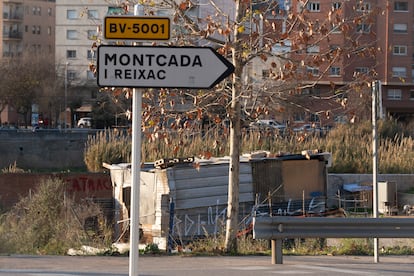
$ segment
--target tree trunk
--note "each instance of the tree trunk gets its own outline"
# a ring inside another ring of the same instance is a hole
[[[230,120],[230,152],[229,173],[228,202],[226,222],[226,229],[225,248],[226,252],[233,253],[237,253],[237,235],[238,227],[239,205],[239,182],[240,160],[241,125],[241,111],[239,99],[239,95],[241,90],[241,81],[242,67],[239,60],[241,47],[239,38],[239,34],[236,25],[234,33],[234,44],[232,50],[232,62],[235,67],[235,71],[233,75],[232,86],[232,100],[229,114]],[[235,1],[236,22],[240,22],[240,1]]]

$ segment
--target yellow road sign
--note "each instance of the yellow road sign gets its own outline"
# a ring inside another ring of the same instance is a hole
[[[104,24],[104,34],[106,39],[113,39],[136,40],[170,40],[170,19],[167,17],[148,17],[126,16],[118,16],[116,17],[105,17]]]

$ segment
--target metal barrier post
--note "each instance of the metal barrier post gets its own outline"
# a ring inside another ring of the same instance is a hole
[[[278,239],[274,240],[272,238],[271,242],[272,260],[272,264],[283,264],[283,254],[282,249],[283,241],[282,239]]]

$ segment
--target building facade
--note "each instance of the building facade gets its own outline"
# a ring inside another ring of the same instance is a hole
[[[329,33],[329,40],[323,40],[314,45],[310,42],[309,47],[301,52],[291,50],[293,41],[286,41],[282,44],[274,45],[274,51],[284,51],[294,53],[297,59],[309,59],[322,53],[335,53],[342,50],[341,57],[329,64],[325,62],[319,66],[306,65],[306,75],[311,83],[318,78],[317,84],[303,92],[310,95],[322,95],[340,91],[342,86],[350,86],[357,77],[381,81],[383,113],[408,124],[414,120],[414,1],[406,0],[321,0],[297,1],[275,0],[264,20],[270,23],[276,29],[272,32],[266,29],[266,24],[246,27],[247,32],[260,28],[267,35],[279,36],[291,26],[287,14],[304,14],[309,20],[325,26]],[[102,24],[105,16],[124,13],[122,7],[111,7],[107,1],[92,0],[86,1],[52,0],[5,0],[0,3],[1,18],[0,22],[2,30],[0,50],[3,58],[18,57],[29,52],[42,52],[54,55],[58,75],[65,81],[67,104],[74,99],[80,103],[79,107],[85,115],[89,113],[99,91],[94,74],[89,68],[89,64],[96,62],[96,44],[102,43]],[[262,60],[253,60],[246,68],[246,73],[251,81],[260,86],[267,74]],[[187,12],[189,16],[204,18],[213,12],[207,1],[199,0],[199,6],[191,7]],[[231,15],[234,11],[234,7],[225,1],[215,2]],[[246,10],[260,8],[256,0],[246,6]],[[310,109],[314,114],[326,107],[316,108],[320,104],[316,103]],[[345,27],[348,19],[354,18],[353,28]],[[160,16],[169,14],[168,7],[162,7]],[[302,115],[295,115],[295,120],[301,121]],[[365,91],[363,95],[370,98],[369,92]],[[281,65],[277,59],[273,59],[275,63]],[[351,117],[355,110],[349,110]],[[331,108],[340,108],[339,104]],[[373,53],[367,54],[371,48]],[[354,87],[355,92],[360,88]],[[329,17],[336,17],[336,21]],[[321,72],[325,73],[319,78]]]
[[[102,26],[103,20],[108,11],[108,3],[105,1],[92,0],[94,1],[81,1],[57,0],[56,3],[56,26],[55,61],[58,74],[65,77],[65,92],[67,99],[66,105],[68,109],[74,100],[78,102],[78,107],[82,112],[85,115],[91,112],[92,103],[96,100],[99,88],[97,86],[96,79],[93,72],[89,70],[89,64],[95,62],[96,58],[96,49],[95,45],[99,38],[100,26]],[[71,118],[69,124],[73,125],[78,118],[65,114]]]
[[[309,68],[317,76],[319,72],[327,72],[313,89],[319,91],[327,91],[332,90],[332,82],[337,86],[348,85],[354,81],[357,77],[381,81],[382,110],[383,115],[396,119],[407,124],[414,124],[414,23],[414,1],[403,0],[311,0],[309,1],[292,1],[292,10],[298,12],[305,10],[304,14],[314,22],[321,24],[328,22],[327,17],[335,17],[339,19],[327,29],[330,33],[329,40],[322,41],[318,46],[312,47],[307,51],[306,55],[332,52],[337,50],[352,49],[343,51],[340,58],[329,65],[325,64],[319,67]],[[365,91],[361,96],[370,97],[369,91]],[[347,20],[352,20],[353,27],[349,28]]]
[[[383,49],[382,56],[378,57],[378,64],[376,68],[377,72],[382,83],[382,100],[385,113],[408,123],[413,123],[414,119],[414,28],[414,1],[407,0],[403,1],[391,0],[378,0],[377,5],[381,7],[388,7],[383,15],[379,16],[377,31],[378,41],[379,46]]]
[[[0,23],[2,30],[1,37],[2,43],[0,47],[3,58],[14,57],[18,57],[22,56],[24,52],[39,53],[50,55],[54,55],[55,43],[55,20],[56,16],[55,11],[55,1],[47,0],[14,0],[10,1],[6,0],[0,2],[0,10],[2,18]]]

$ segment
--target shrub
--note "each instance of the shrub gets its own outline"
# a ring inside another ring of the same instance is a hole
[[[111,164],[119,163],[130,162],[131,150],[131,141],[129,136],[127,133],[116,130],[105,129],[105,130],[97,133],[96,136],[89,136],[85,148],[84,156],[84,160],[88,170],[92,172],[98,172],[102,171],[102,166],[103,162]]]
[[[25,173],[26,171],[22,169],[17,166],[17,162],[15,161],[14,163],[9,165],[10,166],[1,170],[2,173]]]
[[[0,253],[46,254],[65,254],[69,248],[77,248],[83,245],[88,244],[92,246],[102,246],[110,242],[111,234],[100,209],[97,205],[91,202],[83,202],[83,204],[78,204],[66,196],[65,189],[65,183],[59,179],[46,179],[40,183],[36,192],[20,200],[9,212],[2,215],[0,223]],[[85,222],[91,218],[95,218],[99,221],[98,226],[94,231],[85,227]]]
[[[335,254],[342,255],[372,255],[373,253],[373,239],[341,239],[342,243],[338,250]]]

